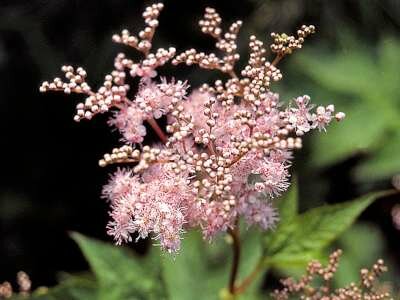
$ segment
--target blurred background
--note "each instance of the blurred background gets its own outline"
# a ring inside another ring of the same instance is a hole
[[[100,198],[101,188],[112,170],[99,168],[98,159],[118,143],[118,133],[110,131],[103,116],[78,124],[73,121],[74,107],[80,96],[57,94],[40,94],[38,88],[41,82],[59,76],[61,64],[81,65],[89,72],[88,80],[92,86],[101,83],[105,74],[112,68],[114,56],[122,50],[133,58],[138,58],[133,50],[111,43],[111,35],[126,27],[134,32],[142,28],[141,11],[150,1],[124,0],[52,0],[1,0],[0,5],[0,126],[1,130],[0,233],[0,282],[14,277],[21,268],[31,275],[34,285],[55,285],[59,271],[73,272],[87,269],[87,265],[68,233],[74,230],[106,241],[107,204]],[[192,47],[206,51],[213,51],[213,41],[200,33],[197,23],[207,5],[217,8],[227,25],[238,18],[245,22],[239,44],[243,57],[247,55],[248,34],[255,34],[269,44],[271,31],[293,33],[301,24],[315,24],[318,33],[305,43],[304,49],[285,59],[280,66],[285,79],[273,87],[286,102],[296,95],[309,94],[315,103],[335,103],[337,110],[346,112],[346,122],[329,127],[328,132],[305,138],[305,148],[297,154],[293,170],[300,180],[301,210],[323,204],[346,201],[369,191],[391,188],[400,170],[400,1],[396,0],[325,0],[278,0],[206,1],[200,0],[194,2],[164,1],[165,6],[155,38],[155,46],[173,46],[180,50]],[[395,284],[400,284],[400,198],[392,197],[375,203],[364,213],[357,224],[337,242],[347,253],[340,278],[345,282],[363,266],[370,265],[379,257],[386,258],[391,271],[389,275]],[[160,70],[162,75],[188,79],[193,87],[215,78],[215,73],[182,66],[174,69],[167,66]],[[143,253],[149,243],[143,242],[131,247]]]

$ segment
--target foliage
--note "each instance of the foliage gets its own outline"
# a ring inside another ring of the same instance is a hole
[[[343,110],[351,121],[345,122],[339,126],[333,126],[329,131],[329,135],[319,135],[314,137],[311,150],[315,155],[311,155],[314,166],[325,166],[334,164],[358,153],[366,154],[366,158],[362,161],[355,171],[356,179],[363,181],[379,180],[387,178],[399,172],[400,168],[400,135],[398,129],[400,125],[400,74],[398,70],[400,66],[400,58],[398,54],[400,50],[400,40],[391,37],[384,38],[376,48],[370,48],[357,41],[351,36],[343,37],[341,51],[334,52],[325,50],[321,47],[308,51],[304,51],[295,59],[296,71],[300,73],[302,77],[301,84],[309,85],[309,89],[314,91],[321,99],[335,99],[335,104]]]
[[[265,264],[279,268],[303,267],[306,263],[313,259],[321,257],[325,248],[336,239],[348,228],[367,206],[371,204],[381,194],[377,193],[372,193],[351,201],[338,204],[321,206],[310,210],[302,214],[298,214],[294,209],[297,205],[297,192],[293,191],[296,187],[295,185],[282,203],[281,211],[284,216],[286,213],[286,219],[282,219],[282,221],[275,232],[266,236],[265,241],[266,248],[265,257],[266,255]]]
[[[78,244],[90,265],[93,276],[70,276],[56,287],[48,290],[38,290],[33,294],[32,299],[48,300],[69,299],[193,299],[230,299],[229,293],[223,288],[227,285],[231,256],[230,246],[231,242],[228,237],[222,237],[210,245],[203,243],[199,232],[191,231],[186,234],[180,253],[174,256],[163,253],[157,248],[152,247],[148,255],[140,257],[123,247],[117,247],[73,232],[72,237]],[[260,273],[273,269],[287,273],[295,267],[302,268],[311,260],[322,257],[327,247],[344,231],[352,224],[360,213],[382,193],[369,194],[349,202],[318,207],[301,214],[298,213],[298,197],[297,186],[295,182],[289,191],[279,202],[279,209],[282,220],[274,231],[266,234],[242,228],[242,260],[240,265],[239,282],[245,279],[257,262],[262,262]],[[254,283],[247,288],[240,299],[260,299],[262,277],[259,273]]]

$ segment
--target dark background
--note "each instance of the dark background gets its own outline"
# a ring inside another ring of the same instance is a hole
[[[140,16],[144,6],[154,2],[133,0],[94,1],[84,0],[42,0],[8,1],[0,0],[0,118],[1,140],[0,221],[0,282],[14,278],[16,272],[22,269],[31,275],[35,286],[56,284],[56,274],[60,271],[77,271],[86,269],[87,265],[75,244],[67,237],[70,230],[106,240],[107,205],[100,197],[101,187],[107,180],[110,169],[99,168],[97,162],[100,157],[118,143],[118,134],[109,130],[104,115],[89,122],[76,123],[72,120],[75,104],[81,97],[58,94],[39,94],[38,89],[41,82],[61,75],[59,68],[62,64],[83,66],[89,74],[88,80],[93,87],[102,82],[104,76],[112,67],[114,57],[120,50],[136,58],[134,51],[111,42],[111,35],[126,27],[136,33],[144,26]],[[371,44],[384,34],[399,36],[400,22],[400,0],[332,1],[286,0],[266,1],[258,0],[220,1],[164,1],[165,6],[155,38],[155,46],[175,46],[178,50],[194,47],[204,50],[213,49],[212,41],[199,32],[197,22],[206,6],[216,7],[226,23],[241,18],[245,23],[240,46],[245,50],[247,33],[257,33],[259,38],[268,39],[271,31],[293,32],[298,25],[310,23],[317,26],[318,33],[309,44],[322,43],[335,49],[335,42],[341,31],[350,28],[364,40]],[[307,200],[313,186],[322,181],[328,187],[323,199],[329,202],[348,200],[368,190],[390,187],[390,180],[361,187],[355,186],[348,172],[360,157],[356,156],[329,169],[307,172],[307,147],[298,154],[295,170],[299,174],[303,206],[308,208]],[[373,204],[362,217],[376,224],[385,234],[391,255],[400,263],[400,235],[391,224],[390,211],[396,199]],[[170,67],[164,67],[160,73],[190,79],[193,86],[211,78],[215,74],[192,68],[179,67],[177,75]],[[142,252],[146,244],[141,243],[137,248]],[[290,81],[290,73],[285,76]]]

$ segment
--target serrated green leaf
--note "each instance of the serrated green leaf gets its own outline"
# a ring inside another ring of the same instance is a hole
[[[110,300],[129,299],[160,299],[162,285],[155,268],[149,265],[144,257],[139,258],[130,251],[122,247],[118,247],[93,239],[89,238],[77,233],[73,233],[72,238],[77,242],[88,262],[99,284],[98,299]]]
[[[300,215],[291,223],[281,227],[275,234],[275,238],[265,245],[266,249],[266,256],[265,260],[266,264],[278,268],[283,268],[300,266],[302,267],[309,261],[320,257],[324,249],[352,224],[365,208],[369,206],[376,198],[382,195],[382,193],[372,193],[364,196],[352,201],[333,205],[328,205],[309,210],[305,213]]]

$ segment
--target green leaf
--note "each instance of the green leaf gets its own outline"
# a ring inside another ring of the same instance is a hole
[[[161,290],[162,286],[161,282],[158,278],[157,268],[143,257],[139,258],[125,248],[112,245],[93,239],[89,238],[77,233],[73,233],[72,238],[77,242],[88,262],[99,284],[98,299],[110,300],[125,299],[157,299],[162,294]]]
[[[32,299],[46,300],[103,299],[111,300],[130,299],[220,299],[228,283],[231,261],[231,246],[228,236],[218,238],[211,244],[205,243],[200,234],[195,231],[191,231],[185,235],[181,252],[175,256],[163,253],[157,248],[151,248],[151,253],[144,257],[137,257],[127,249],[89,238],[77,233],[72,234],[73,239],[77,242],[88,261],[95,277],[69,276],[56,287],[49,289],[40,289],[33,295]],[[244,278],[250,272],[261,257],[261,232],[242,230],[242,255],[239,270],[238,278]],[[258,299],[259,284],[261,279],[258,279],[240,299]]]
[[[322,251],[352,224],[365,208],[369,206],[374,200],[382,195],[382,193],[373,193],[348,202],[332,205],[327,205],[310,210],[305,213],[300,215],[290,223],[288,223],[278,228],[270,242],[265,244],[266,249],[266,253],[265,263],[275,268],[285,268],[302,267],[312,259],[317,259],[322,255]]]
[[[162,271],[168,295],[170,299],[182,300],[189,299],[206,299],[209,289],[207,286],[207,282],[210,278],[207,278],[206,261],[204,250],[203,242],[198,232],[190,232],[185,234],[185,238],[182,242],[181,252],[174,257],[167,255],[163,255],[161,262],[162,264]]]
[[[399,96],[399,90],[398,83],[400,79],[399,67],[400,65],[399,48],[400,50],[400,41],[394,38],[386,37],[381,42],[379,49],[379,61],[380,67],[383,72],[379,75],[383,77],[381,81],[382,83],[386,83],[384,88],[388,89],[392,92],[395,92],[394,96]]]

